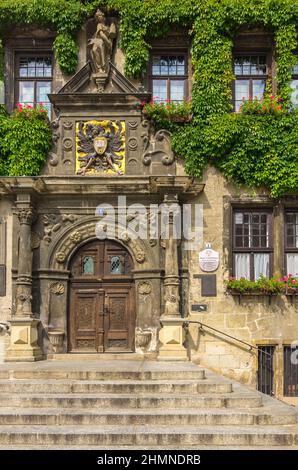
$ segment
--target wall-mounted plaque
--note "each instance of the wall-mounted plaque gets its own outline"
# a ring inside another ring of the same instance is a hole
[[[206,272],[210,272],[214,271],[218,269],[219,263],[219,253],[211,248],[207,248],[205,249],[199,253],[199,265],[202,271]]]

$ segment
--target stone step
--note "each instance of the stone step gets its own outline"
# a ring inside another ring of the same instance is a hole
[[[170,370],[124,370],[122,369],[118,370],[113,368],[96,370],[96,369],[87,370],[69,369],[27,369],[29,370],[16,368],[12,370],[4,370],[0,371],[0,379],[21,379],[34,380],[38,379],[43,380],[51,380],[55,379],[66,380],[86,380],[90,381],[99,380],[118,380],[116,381],[125,380],[179,380],[183,381],[188,380],[200,380],[205,379],[205,370],[199,368],[182,371]]]
[[[297,424],[297,415],[295,410],[282,410],[277,413],[273,414],[273,410],[268,407],[268,409],[257,408],[248,410],[218,409],[201,409],[165,410],[153,409],[139,410],[141,409],[129,410],[117,409],[113,410],[79,409],[74,410],[64,409],[56,410],[45,408],[15,410],[15,408],[1,408],[0,419],[2,425],[77,425],[121,425],[125,426],[134,425],[166,425],[170,426],[185,425],[211,425],[215,426],[228,425],[245,425],[249,426],[264,425],[286,425]]]
[[[177,426],[173,429],[168,426],[102,426],[98,427],[80,426],[48,426],[47,428],[39,426],[30,426],[30,428],[20,426],[0,425],[0,444],[16,445],[21,444],[25,446],[30,445],[51,445],[59,443],[59,446],[78,445],[117,446],[121,445],[134,446],[149,446],[188,445],[247,446],[254,446],[262,448],[267,445],[272,446],[287,446],[298,445],[298,425],[290,426],[286,428],[257,426],[253,428],[245,426],[222,426],[218,428],[210,426]]]
[[[200,381],[163,381],[159,380],[147,381],[144,380],[136,381],[131,380],[127,381],[74,381],[52,380],[0,380],[0,393],[64,393],[109,393],[113,394],[122,393],[171,393],[192,394],[201,393],[199,394],[214,393],[232,393],[232,384],[221,380],[216,381],[207,379]]]
[[[9,406],[24,407],[49,407],[53,408],[70,407],[88,408],[99,407],[104,409],[115,408],[164,408],[168,409],[189,408],[253,408],[262,406],[262,396],[258,394],[238,394],[232,393],[225,396],[221,394],[201,395],[161,394],[144,394],[140,395],[128,394],[84,394],[73,395],[67,394],[50,394],[46,393],[38,394],[36,393],[25,396],[21,394],[8,394],[0,393],[0,415],[1,413],[1,407]]]

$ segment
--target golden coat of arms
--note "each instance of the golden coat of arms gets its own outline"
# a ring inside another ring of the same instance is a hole
[[[77,123],[77,136],[76,140],[77,146],[76,169],[76,173],[80,175],[101,173],[116,174],[123,175],[125,170],[125,122],[119,121],[89,121],[87,122],[81,122]]]

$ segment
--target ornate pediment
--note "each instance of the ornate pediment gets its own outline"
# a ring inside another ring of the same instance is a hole
[[[93,84],[93,75],[91,62],[89,60],[58,92],[58,94],[88,93],[98,93]],[[135,95],[144,94],[141,89],[136,88],[110,61],[109,64],[109,70],[105,93],[122,93]]]

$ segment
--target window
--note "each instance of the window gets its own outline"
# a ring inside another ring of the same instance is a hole
[[[284,346],[284,396],[298,396],[298,344],[293,346]]]
[[[298,61],[293,70],[292,82],[291,83],[292,92],[291,99],[291,104],[292,102],[293,106],[298,107]]]
[[[119,256],[113,256],[110,261],[110,273],[113,274],[122,274],[122,265],[121,260]]]
[[[252,280],[256,280],[262,275],[268,278],[271,274],[272,268],[272,216],[271,212],[259,210],[252,210],[246,211],[238,210],[234,212],[233,223],[233,257],[234,275],[237,279],[244,278]]]
[[[91,256],[87,256],[83,258],[83,274],[88,275],[93,275],[94,273],[94,258]]]
[[[236,55],[234,58],[234,72],[235,76],[234,89],[234,110],[238,112],[243,101],[243,100],[254,99],[255,97],[259,99],[263,97],[265,89],[267,74],[267,57],[265,53],[261,55]]]
[[[187,59],[186,54],[179,54],[155,55],[155,54],[151,57],[150,70],[150,78],[152,95],[155,101],[165,102],[169,101],[182,102],[187,96]]]
[[[286,266],[287,274],[294,274],[298,273],[298,210],[294,211],[290,211],[286,212],[285,217],[285,239],[286,261]]]
[[[49,117],[51,112],[51,105],[48,96],[51,92],[52,76],[52,57],[49,55],[27,55],[17,55],[16,60],[16,102],[24,105],[28,105],[33,107],[37,104],[42,104],[47,109]]]

